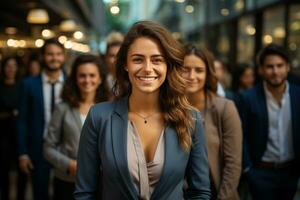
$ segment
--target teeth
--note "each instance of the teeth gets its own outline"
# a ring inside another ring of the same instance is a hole
[[[158,77],[138,77],[140,80],[145,81],[152,81],[156,79]]]

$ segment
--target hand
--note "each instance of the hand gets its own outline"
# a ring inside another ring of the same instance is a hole
[[[68,173],[72,176],[76,176],[77,166],[77,161],[76,160],[72,160],[69,162]]]
[[[32,163],[30,158],[28,157],[24,158],[19,158],[19,166],[22,172],[28,175],[30,175],[31,171],[35,168],[34,167]]]

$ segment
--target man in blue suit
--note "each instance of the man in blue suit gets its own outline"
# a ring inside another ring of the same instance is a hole
[[[243,152],[243,166],[244,174],[249,186],[252,197],[256,200],[274,200],[278,199],[292,200],[296,191],[299,174],[300,146],[300,108],[299,104],[300,100],[300,88],[288,82],[287,77],[289,70],[289,58],[285,50],[279,46],[272,44],[263,49],[258,56],[259,71],[262,78],[262,83],[247,91],[242,94],[242,101],[240,109],[241,117],[243,125],[244,143]]]
[[[47,200],[48,198],[49,177],[50,171],[50,165],[43,159],[43,139],[47,130],[47,126],[56,103],[60,102],[60,95],[64,80],[64,75],[62,70],[65,60],[65,56],[64,47],[55,39],[51,39],[46,41],[41,50],[43,59],[41,64],[43,68],[41,75],[25,79],[22,84],[22,90],[20,100],[20,111],[17,130],[18,132],[19,168],[26,174],[31,176],[32,180],[34,200]]]

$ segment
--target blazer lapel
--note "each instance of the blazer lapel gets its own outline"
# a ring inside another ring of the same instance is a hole
[[[264,135],[264,139],[267,140],[268,132],[268,127],[269,123],[268,122],[268,112],[267,108],[266,95],[263,86],[263,84],[260,84],[258,87],[257,94],[258,102],[257,100],[258,107],[258,111],[262,121],[261,124],[263,125],[262,128],[263,128],[262,132]]]
[[[124,189],[124,195],[128,197],[128,199],[137,199],[138,195],[138,194],[133,184],[129,171],[128,167],[127,152],[127,135],[128,113],[128,97],[125,98],[121,99],[117,102],[117,104],[115,110],[115,112],[112,117],[112,142],[114,157],[115,157],[116,167],[118,170],[121,177],[121,183]]]
[[[82,128],[82,124],[80,116],[80,113],[78,109],[76,108],[72,108],[71,111],[72,109],[72,114],[75,120],[74,122],[78,128],[78,130],[81,130]]]
[[[42,75],[39,75],[36,80],[36,84],[34,84],[35,89],[34,94],[35,92],[37,93],[36,96],[38,98],[40,114],[41,114],[42,120],[44,122],[43,127],[45,123],[45,118],[44,101],[44,93],[43,88]]]
[[[297,102],[299,99],[298,100],[294,90],[294,87],[291,83],[290,85],[289,92],[290,96],[291,114],[292,128],[292,132],[293,142],[294,152],[296,152],[297,145],[300,145],[296,142],[300,141],[300,135],[298,134],[299,130],[297,130],[297,123],[299,123],[297,116],[298,109]]]

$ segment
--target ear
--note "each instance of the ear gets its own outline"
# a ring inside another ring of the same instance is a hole
[[[128,72],[128,68],[126,67],[124,67],[124,70]]]

